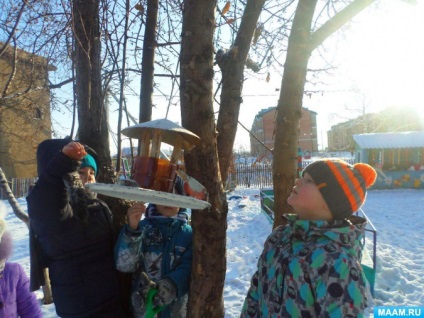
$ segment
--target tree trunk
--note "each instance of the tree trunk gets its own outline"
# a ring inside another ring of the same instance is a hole
[[[23,211],[20,207],[13,193],[10,188],[6,177],[3,172],[0,166],[0,189],[4,190],[7,196],[7,199],[13,210],[15,215],[29,227],[29,219],[28,214]],[[45,284],[42,288],[44,296],[43,299],[43,304],[49,304],[53,303],[52,291],[51,288],[48,270],[46,267],[43,271],[44,274]]]
[[[28,226],[29,226],[29,219],[28,214],[23,211],[20,207],[12,191],[11,190],[5,175],[1,167],[0,168],[0,189],[3,189],[7,196],[7,199],[12,208],[15,215]]]
[[[75,0],[73,4],[73,22],[75,41],[76,88],[79,128],[78,132],[80,141],[87,144],[97,152],[101,165],[98,180],[105,182],[112,182],[115,176],[111,161],[108,128],[107,124],[108,120],[104,105],[104,97],[102,92],[101,71],[101,51],[99,21],[99,0]]]
[[[126,80],[127,47],[128,37],[128,29],[130,9],[130,0],[125,0],[125,27],[123,37],[123,43],[122,56],[123,54],[122,61],[121,74],[120,93],[119,100],[118,123],[118,127],[117,131],[120,132],[122,127],[122,115],[125,103],[125,98],[124,91]],[[117,151],[115,171],[117,177],[120,175],[121,168],[122,154],[122,145],[121,134],[118,134],[117,143]],[[107,102],[107,99],[104,100]]]
[[[274,204],[275,217],[273,227],[280,225],[285,223],[281,216],[293,210],[287,203],[287,199],[291,193],[296,175],[297,146],[304,88],[306,80],[308,62],[312,51],[322,44],[328,37],[338,30],[360,12],[372,4],[376,0],[356,0],[350,3],[313,33],[311,33],[311,26],[317,0],[300,0],[297,7],[289,39],[288,48],[277,111],[275,143],[273,164]]]
[[[275,215],[273,227],[286,223],[282,218],[282,214],[293,211],[286,201],[292,190],[296,176],[297,162],[297,150],[299,130],[299,124],[301,116],[303,93],[306,77],[308,61],[310,56],[310,52],[308,48],[311,31],[311,24],[317,0],[300,0],[297,7],[288,44],[288,48],[281,88],[277,109],[276,128],[273,164],[274,204],[274,211]]]
[[[99,22],[99,0],[74,0],[73,7],[73,22],[75,42],[76,92],[78,109],[79,131],[79,137],[80,141],[90,146],[97,152],[100,161],[99,174],[97,181],[107,183],[114,183],[116,177],[112,164],[110,150],[108,124],[108,118],[104,103],[104,97],[102,92],[101,71],[101,52]],[[98,196],[106,202],[113,214],[113,221],[116,234],[125,223],[126,213],[129,206],[129,202],[124,200],[105,196]],[[121,300],[122,306],[127,313],[129,312],[129,303],[128,298],[130,287],[130,280],[127,275],[123,274],[119,276],[121,287]]]
[[[209,210],[194,210],[192,214],[193,238],[193,250],[194,256],[191,277],[190,293],[188,309],[188,317],[217,318],[224,316],[223,297],[223,291],[226,268],[226,236],[228,207],[222,185],[218,162],[217,147],[217,136],[214,117],[212,92],[213,84],[213,35],[215,27],[215,8],[217,4],[216,0],[210,1],[189,0],[184,2],[184,9],[181,52],[181,82],[180,89],[182,120],[182,125],[196,134],[201,138],[200,144],[189,153],[185,153],[185,161],[188,174],[194,177],[206,187],[211,205]]]
[[[223,183],[227,180],[229,168],[231,163],[234,143],[237,130],[240,107],[242,100],[242,91],[244,78],[243,76],[246,60],[250,47],[253,35],[256,28],[257,21],[262,10],[265,0],[248,0],[240,25],[235,42],[229,51],[217,60],[222,72],[222,88],[219,114],[217,122],[218,138],[218,147],[220,170]]]
[[[73,22],[75,41],[76,91],[78,110],[79,129],[78,132],[80,141],[90,146],[97,152],[100,162],[99,176],[96,178],[98,182],[110,183],[114,183],[115,179],[115,172],[112,166],[110,151],[108,124],[108,117],[105,108],[101,82],[101,52],[99,22],[99,0],[75,0],[73,6]],[[118,230],[125,223],[125,219],[128,203],[123,200],[105,196],[100,196],[109,206],[114,216],[114,221],[115,229]]]
[[[154,70],[155,51],[156,43],[156,36],[159,0],[147,0],[147,13],[144,37],[143,48],[142,66],[141,85],[140,108],[139,121],[140,123],[150,121],[152,118],[152,96],[153,92]]]
[[[42,287],[44,297],[43,298],[43,304],[47,305],[53,303],[53,298],[52,293],[50,280],[49,276],[49,272],[48,268],[44,268],[43,271],[43,273],[45,281],[45,285],[43,286]]]

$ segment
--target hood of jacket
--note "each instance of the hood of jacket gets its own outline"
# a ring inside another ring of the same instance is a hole
[[[285,215],[289,222],[284,231],[284,237],[305,242],[312,240],[320,239],[321,240],[326,238],[330,241],[340,246],[342,246],[345,251],[352,256],[361,258],[364,241],[365,229],[367,222],[364,218],[352,215],[349,219],[341,220],[328,221],[320,220],[299,220],[295,214]],[[327,244],[327,248],[331,249],[333,245]]]
[[[155,204],[149,204],[147,208],[146,209],[145,218],[150,220],[154,219],[161,220],[172,220],[172,221],[176,219],[181,221],[184,223],[182,224],[187,224],[189,219],[188,213],[187,213],[185,208],[180,208],[178,212],[175,216],[171,217],[166,217],[162,215],[158,212]]]

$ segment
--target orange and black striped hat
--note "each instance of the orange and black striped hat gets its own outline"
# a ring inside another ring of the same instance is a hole
[[[302,174],[308,173],[317,185],[335,220],[345,219],[360,208],[364,202],[366,197],[366,189],[370,187],[375,181],[377,176],[376,171],[370,165],[363,163],[359,163],[351,165],[344,161],[339,159],[322,159],[313,162],[306,167]]]

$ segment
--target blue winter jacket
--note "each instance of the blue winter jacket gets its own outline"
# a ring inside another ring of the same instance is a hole
[[[177,298],[161,312],[158,317],[163,318],[173,317],[177,318],[184,317],[186,310],[192,259],[192,227],[187,223],[188,215],[181,210],[176,218],[158,217],[153,216],[147,212],[145,218],[139,223],[138,229],[134,232],[127,224],[122,228],[115,249],[115,254],[117,269],[123,272],[129,272],[133,273],[133,292],[140,283],[140,272],[144,271],[152,280],[156,282],[165,277],[171,279],[177,289]],[[153,206],[149,205],[147,211]]]
[[[82,220],[76,216],[63,180],[63,175],[76,171],[80,164],[58,151],[52,157],[49,163],[41,174],[34,188],[27,197],[28,211],[32,230],[43,254],[41,258],[44,267],[48,267],[54,301],[57,314],[61,317],[119,317],[116,312],[120,312],[118,276],[114,264],[114,238],[111,212],[105,203],[98,199],[93,199],[91,203],[87,208],[87,220]]]

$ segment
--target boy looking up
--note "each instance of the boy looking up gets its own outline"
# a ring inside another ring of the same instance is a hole
[[[296,180],[293,190],[287,201],[292,206],[295,214],[287,214],[288,224],[276,228],[266,240],[262,254],[258,261],[258,268],[251,280],[251,284],[242,309],[241,317],[363,317],[364,310],[367,305],[367,288],[366,279],[360,264],[366,219],[351,215],[362,206],[366,197],[366,189],[375,182],[376,172],[371,166],[361,163],[351,165],[341,160],[323,159],[312,163],[305,168],[301,178]]]

